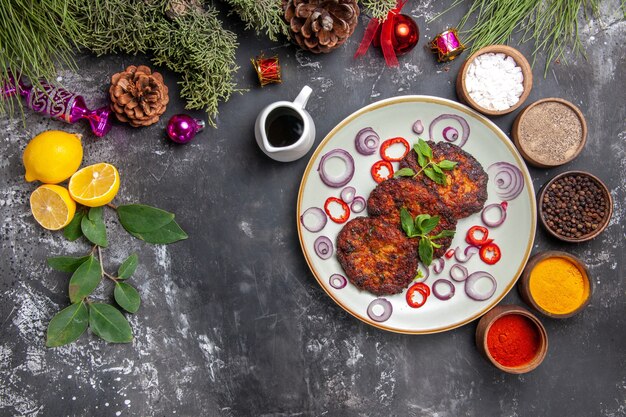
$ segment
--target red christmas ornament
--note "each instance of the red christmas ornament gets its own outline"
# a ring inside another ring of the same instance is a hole
[[[419,28],[413,19],[409,15],[399,14],[406,1],[400,0],[396,8],[390,11],[386,19],[382,24],[378,19],[374,18],[371,20],[367,28],[363,39],[355,55],[355,58],[364,54],[372,43],[377,47],[381,47],[386,62],[388,66],[399,66],[397,57],[405,54],[412,50],[417,44],[419,40]]]

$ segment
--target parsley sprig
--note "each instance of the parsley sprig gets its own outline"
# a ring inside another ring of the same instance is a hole
[[[432,150],[428,144],[421,137],[413,147],[418,159],[418,163],[421,169],[416,173],[412,168],[403,168],[397,171],[394,175],[396,177],[411,177],[415,178],[423,172],[426,176],[438,184],[446,186],[447,184],[447,179],[444,171],[453,170],[458,163],[454,161],[446,160],[445,159],[437,163],[433,161],[433,155]]]
[[[432,262],[434,248],[440,248],[441,245],[433,241],[447,237],[454,237],[456,231],[444,230],[435,235],[428,235],[439,223],[441,217],[437,215],[433,216],[426,214],[421,214],[413,218],[406,208],[403,207],[400,212],[402,228],[409,238],[420,238],[418,249],[419,256],[425,266],[429,266]]]

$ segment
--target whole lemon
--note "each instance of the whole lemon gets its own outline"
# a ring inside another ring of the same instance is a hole
[[[81,141],[82,135],[55,130],[51,130],[39,134],[32,139],[27,145],[23,155],[23,163],[26,170],[25,179],[29,182],[37,180],[49,184],[55,184],[64,181],[77,171],[82,161],[83,151]]]

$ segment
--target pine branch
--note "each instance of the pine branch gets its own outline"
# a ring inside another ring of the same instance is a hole
[[[78,23],[67,10],[68,0],[0,0],[0,87],[9,79],[9,71],[16,75],[21,75],[33,80],[44,79],[51,82],[57,75],[57,67],[58,63],[75,69],[73,53],[80,35],[80,29]],[[8,111],[12,113],[14,102],[3,100],[0,96],[0,114]],[[16,101],[21,108],[21,101]],[[39,86],[35,81],[34,86]]]
[[[283,9],[281,0],[225,0],[233,8],[233,12],[237,14],[246,25],[246,29],[254,29],[257,33],[264,32],[270,40],[277,41],[279,35],[288,35],[288,26],[283,18]]]
[[[377,18],[383,20],[386,18],[389,11],[396,7],[396,0],[361,0],[362,5],[366,10],[373,18]]]

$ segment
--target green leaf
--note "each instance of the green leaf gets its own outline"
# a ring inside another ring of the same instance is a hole
[[[93,207],[89,209],[88,216],[89,219],[95,222],[95,221],[102,220],[103,218],[103,208],[101,207]]]
[[[432,240],[434,240],[446,237],[454,237],[455,235],[455,231],[449,230],[443,230],[438,234],[429,238]]]
[[[80,301],[91,294],[99,284],[102,278],[102,271],[99,261],[91,254],[86,261],[76,269],[71,278],[69,284],[69,294],[71,302],[75,303]]]
[[[458,162],[451,161],[449,160],[443,160],[437,164],[438,167],[443,170],[452,170],[457,166]]]
[[[63,233],[66,238],[71,241],[74,241],[83,236],[81,228],[81,222],[84,216],[85,216],[85,212],[81,210],[75,213],[74,217],[70,223],[63,229]]]
[[[428,144],[427,143],[427,142],[420,138],[419,140],[418,138],[418,146],[420,153],[426,157],[426,158],[431,159],[433,158],[432,150]]]
[[[417,160],[420,167],[423,168],[428,164],[428,161],[426,157],[422,154],[418,144],[413,145],[413,149],[417,156]]]
[[[128,284],[121,282],[117,282],[115,286],[114,292],[114,296],[115,300],[122,308],[130,313],[135,313],[139,309],[140,305],[140,297],[138,292],[135,288]]]
[[[82,232],[88,240],[97,245],[103,247],[108,247],[108,242],[106,234],[106,229],[102,217],[102,210],[99,206],[98,208],[91,208],[88,215],[83,217],[81,224],[81,228]]]
[[[101,303],[89,303],[89,325],[94,334],[109,342],[116,343],[127,343],[132,341],[132,331],[128,322],[119,310],[109,304]]]
[[[431,232],[438,224],[440,220],[440,216],[436,215],[431,217],[422,223],[422,227],[423,233],[425,235]]]
[[[118,279],[127,279],[131,277],[135,271],[137,267],[138,263],[138,256],[133,253],[122,263],[118,270]]]
[[[443,172],[439,167],[437,164],[433,164],[431,165],[434,172],[439,174],[443,174]]]
[[[442,245],[432,241],[431,239],[431,246],[432,244],[433,248],[437,248],[437,249],[442,247]]]
[[[401,225],[405,233],[408,237],[412,237],[416,234],[414,222],[412,217],[406,208],[402,207],[400,211]]]
[[[432,262],[433,251],[433,247],[431,241],[426,237],[421,237],[418,248],[419,256],[421,260],[424,265],[429,266]]]
[[[400,169],[394,173],[394,177],[411,177],[415,175],[415,173],[413,169],[409,168],[402,168]]]
[[[424,222],[431,218],[431,216],[427,214],[421,214],[415,217],[415,228],[418,234],[425,234],[423,226]]]
[[[428,167],[424,169],[424,171],[425,175],[432,180],[438,184],[442,185],[446,185],[446,179],[445,174],[441,174],[436,172],[432,169]]]
[[[53,317],[48,325],[46,347],[58,347],[72,342],[79,338],[88,327],[89,319],[89,315],[88,310],[83,302],[73,304],[62,310]]]
[[[128,232],[132,234],[136,233],[140,234],[152,232],[162,228],[172,222],[175,216],[171,213],[160,209],[145,205],[137,204],[126,205],[118,206],[117,213],[121,224]]]
[[[189,238],[188,236],[173,219],[170,223],[159,229],[149,232],[143,233],[129,232],[134,236],[149,243],[156,244],[168,244]]]
[[[90,256],[77,257],[61,256],[56,257],[52,257],[47,259],[48,265],[52,268],[59,271],[71,273],[75,272],[78,267],[88,260]]]

